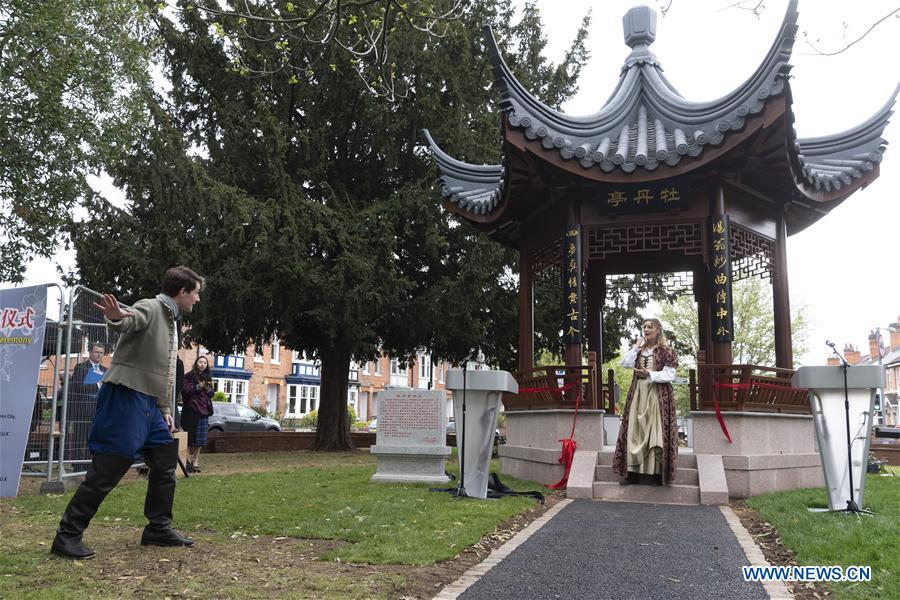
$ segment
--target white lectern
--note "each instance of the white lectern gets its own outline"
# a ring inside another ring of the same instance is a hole
[[[460,464],[460,485],[467,496],[484,499],[487,495],[489,470],[502,393],[518,393],[518,384],[509,372],[500,371],[451,370],[447,372],[446,388],[453,392],[454,415],[457,426],[456,442]]]
[[[876,389],[883,386],[884,377],[883,366],[846,366],[846,382],[844,366],[813,366],[799,368],[792,379],[793,387],[808,389],[815,428],[831,510],[857,510],[862,508],[866,466],[872,425]],[[853,495],[850,490],[852,482]]]

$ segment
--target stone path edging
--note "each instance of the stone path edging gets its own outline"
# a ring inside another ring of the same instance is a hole
[[[747,529],[743,527],[738,517],[730,506],[720,506],[720,510],[744,552],[751,566],[770,566],[762,552]],[[772,600],[792,600],[794,597],[783,581],[762,581],[761,583]]]
[[[528,539],[555,516],[559,512],[574,500],[568,499],[563,499],[551,508],[543,515],[498,548],[494,549],[484,560],[467,570],[460,578],[443,588],[438,594],[434,596],[432,600],[454,600]]]

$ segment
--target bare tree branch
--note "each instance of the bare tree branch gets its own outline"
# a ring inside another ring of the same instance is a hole
[[[421,0],[323,0],[302,6],[306,15],[299,14],[301,8],[290,2],[283,3],[242,1],[239,8],[228,10],[208,1],[198,0],[186,0],[187,9],[200,11],[214,18],[220,27],[226,19],[237,23],[240,37],[259,43],[279,43],[287,55],[280,65],[252,65],[253,61],[239,54],[236,59],[240,72],[253,77],[261,77],[287,70],[297,72],[302,69],[293,63],[290,56],[291,42],[318,45],[333,44],[354,57],[356,71],[371,93],[390,98],[405,97],[407,90],[398,88],[394,65],[390,63],[389,40],[392,27],[399,21],[412,29],[441,38],[446,31],[438,28],[460,18],[464,0],[453,0],[449,9],[436,12],[432,3]],[[252,33],[247,25],[252,23],[271,25],[271,34]]]
[[[865,38],[878,26],[888,19],[900,13],[900,5],[890,12],[876,21],[869,27],[858,37],[850,42],[846,42],[844,46],[836,51],[826,52],[821,50],[808,40],[808,32],[803,32],[804,41],[814,50],[814,54],[825,56],[833,56],[844,52]]]

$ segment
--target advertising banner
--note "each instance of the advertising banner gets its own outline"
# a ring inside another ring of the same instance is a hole
[[[47,287],[43,285],[28,287],[0,290],[0,496],[15,496],[18,489],[25,450],[35,403],[46,319],[47,297]]]

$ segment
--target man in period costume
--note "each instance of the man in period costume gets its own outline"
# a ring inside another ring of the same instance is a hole
[[[148,521],[141,538],[141,545],[192,546],[194,541],[171,528],[178,448],[173,439],[172,400],[174,396],[178,342],[178,327],[183,313],[190,312],[198,300],[203,278],[187,267],[173,267],[165,273],[161,293],[155,297],[138,301],[131,311],[123,310],[113,295],[104,294],[98,307],[104,315],[108,327],[121,335],[98,394],[97,409],[89,437],[92,460],[85,479],[71,499],[60,522],[51,550],[54,554],[73,559],[91,558],[96,554],[82,543],[83,533],[106,496],[141,454],[149,468],[148,485],[144,509]]]

